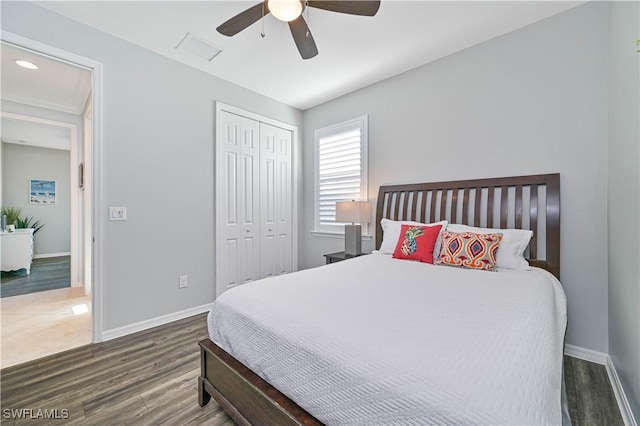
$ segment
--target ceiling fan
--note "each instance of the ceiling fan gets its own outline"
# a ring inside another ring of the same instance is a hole
[[[226,21],[217,28],[218,33],[228,36],[233,36],[251,25],[270,13],[280,20],[288,23],[295,43],[303,59],[310,59],[318,54],[317,47],[306,22],[302,15],[305,8],[310,7],[348,14],[366,16],[375,16],[380,6],[380,0],[373,1],[365,0],[265,0],[264,1],[242,12]]]

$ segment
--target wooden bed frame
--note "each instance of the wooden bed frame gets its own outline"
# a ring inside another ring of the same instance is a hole
[[[525,176],[430,183],[384,186],[379,187],[376,216],[376,248],[380,247],[382,240],[381,219],[410,220],[426,223],[442,220],[474,226],[500,228],[531,229],[534,234],[528,250],[529,264],[545,269],[560,279],[560,174],[546,174]],[[206,339],[199,342],[201,350],[201,375],[198,379],[198,399],[200,406],[205,406],[212,396],[239,425],[322,425],[319,421],[210,340]],[[544,251],[544,260],[539,255]]]

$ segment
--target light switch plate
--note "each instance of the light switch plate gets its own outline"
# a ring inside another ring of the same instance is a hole
[[[188,275],[183,275],[179,276],[179,288],[184,288],[188,287]]]
[[[126,221],[127,219],[127,211],[126,207],[109,207],[109,221]]]

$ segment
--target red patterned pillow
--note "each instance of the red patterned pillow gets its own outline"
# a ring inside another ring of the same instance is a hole
[[[416,260],[433,264],[433,252],[437,238],[442,227],[441,225],[431,226],[424,226],[406,225],[402,224],[400,235],[393,256],[394,258]]]
[[[503,237],[502,233],[484,234],[480,234],[468,232],[457,233],[446,231],[442,233],[442,244],[439,258],[434,263],[473,269],[488,270],[494,270],[496,265],[496,255],[499,244]]]

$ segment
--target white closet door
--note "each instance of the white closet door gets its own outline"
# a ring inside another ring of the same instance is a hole
[[[217,225],[218,233],[217,238],[222,240],[218,245],[217,265],[220,269],[218,275],[223,281],[219,287],[223,291],[236,285],[260,278],[260,236],[259,232],[260,222],[260,180],[259,173],[260,167],[259,122],[223,111],[222,110],[219,124],[223,129],[220,153],[218,160],[218,177],[225,183],[217,197],[218,207]]]
[[[277,215],[276,208],[277,204],[276,183],[277,158],[276,151],[277,128],[261,123],[260,126],[260,166],[261,198],[260,202],[261,210],[261,277],[267,277],[278,275],[276,271],[277,253]]]
[[[292,227],[291,162],[292,132],[260,122],[260,170],[261,196],[260,200],[261,214],[261,276],[266,277],[288,273],[292,271]]]
[[[278,206],[277,211],[277,233],[279,244],[277,267],[278,275],[292,272],[293,268],[292,212],[293,214],[292,194],[292,132],[284,129],[278,129],[277,156],[277,179],[276,177]]]

